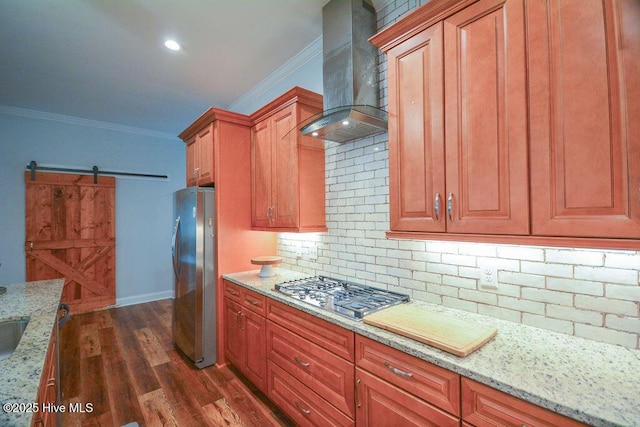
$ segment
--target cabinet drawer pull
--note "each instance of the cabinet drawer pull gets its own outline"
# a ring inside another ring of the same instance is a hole
[[[235,296],[239,295],[237,294],[239,293],[231,289],[228,289],[228,292],[233,295]]]
[[[309,367],[310,365],[310,363],[308,362],[304,362],[300,360],[297,356],[294,356],[294,359],[297,364],[303,367]]]
[[[405,377],[407,377],[409,378],[413,376],[413,373],[400,370],[392,366],[387,362],[384,362],[385,367],[395,374]]]
[[[449,193],[447,200],[447,208],[449,220],[451,223],[453,220],[453,193]]]
[[[258,301],[249,299],[246,300],[251,304],[254,305],[254,306],[259,304]]]
[[[299,411],[300,411],[306,415],[310,414],[311,412],[312,411],[302,406],[302,404],[297,400],[296,399],[295,404]]]
[[[434,205],[435,219],[436,221],[440,221],[440,193],[436,193],[434,200]]]

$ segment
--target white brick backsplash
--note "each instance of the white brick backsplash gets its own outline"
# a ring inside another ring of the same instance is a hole
[[[612,329],[639,334],[640,332],[640,319],[609,314],[605,318],[605,326]]]
[[[526,273],[510,272],[499,272],[498,275],[500,283],[507,283],[516,285],[520,285],[539,288],[544,288],[546,283],[545,276],[541,275],[535,275]]]
[[[481,303],[493,305],[497,305],[497,295],[479,291],[468,289],[461,289],[458,295],[460,299]]]
[[[498,305],[502,307],[523,312],[538,314],[545,314],[545,304],[539,302],[521,299],[505,296],[500,295],[498,298]]]
[[[605,254],[605,261],[604,266],[606,267],[628,269],[640,271],[640,254],[633,252],[614,252]]]
[[[285,258],[281,267],[312,274],[324,274],[408,293],[413,299],[430,302],[581,337],[640,349],[640,251],[569,248],[465,242],[387,238],[386,233],[389,229],[389,192],[388,135],[382,135],[345,144],[327,144],[325,150],[326,172],[326,233],[281,233],[278,237],[278,253]],[[378,25],[380,30],[427,0],[396,0],[378,12]],[[479,265],[495,266],[498,271],[498,290],[489,290],[478,287]],[[385,109],[388,104],[386,82],[387,58],[380,53],[379,80],[380,105]],[[311,261],[306,254],[297,258],[297,248],[307,248],[306,241],[311,241],[318,246],[318,259]]]
[[[533,288],[522,288],[521,296],[524,299],[541,302],[548,303],[563,305],[568,306],[573,306],[574,300],[573,294],[553,291],[543,289]]]
[[[630,316],[637,316],[638,312],[638,304],[628,301],[617,300],[608,298],[582,295],[575,295],[575,307],[581,309],[589,310],[606,313]]]
[[[440,285],[435,283],[427,283],[426,288],[427,292],[433,293],[438,295],[454,297],[457,297],[459,292],[459,288],[451,286]]]
[[[599,296],[604,296],[604,285],[601,283],[588,281],[565,279],[561,278],[549,277],[547,280],[547,288],[553,290],[576,293],[577,294],[583,294]]]
[[[637,348],[638,335],[590,325],[577,323],[574,325],[575,329],[574,334],[579,337],[590,339],[623,346],[633,348]]]
[[[610,298],[619,299],[640,303],[640,286],[627,286],[621,285],[607,284],[605,288],[606,297]]]
[[[460,265],[465,266],[476,266],[476,257],[468,255],[448,254],[443,254],[441,261],[446,264]]]
[[[608,268],[602,267],[593,267],[577,266],[575,269],[575,278],[580,279],[600,281],[610,283],[638,285],[638,272],[634,270]]]
[[[603,315],[599,313],[591,311],[575,309],[576,308],[550,304],[548,304],[546,313],[548,317],[557,318],[567,320],[571,320],[576,322],[599,326],[603,325]]]
[[[544,261],[544,249],[526,247],[512,246],[505,245],[497,249],[497,256],[500,258],[516,259],[532,261]]]
[[[478,304],[474,302],[462,300],[457,298],[453,298],[445,296],[442,299],[444,305],[449,307],[458,309],[471,312],[477,312]]]
[[[526,313],[524,313],[522,317],[522,323],[532,326],[557,332],[568,334],[572,334],[574,329],[573,323],[570,321],[558,319],[554,319],[543,316]]]
[[[535,262],[521,261],[521,271],[526,273],[537,274],[548,276],[572,278],[573,276],[573,266],[569,265],[559,264],[555,264],[540,262]]]

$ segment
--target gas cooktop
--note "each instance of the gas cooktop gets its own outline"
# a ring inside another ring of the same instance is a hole
[[[391,306],[409,301],[408,295],[342,280],[323,276],[307,278],[279,283],[275,285],[275,290],[293,297],[312,305],[334,312],[355,320],[361,320],[364,316]]]

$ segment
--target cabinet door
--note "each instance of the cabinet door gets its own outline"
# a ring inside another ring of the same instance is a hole
[[[245,364],[241,369],[247,378],[257,387],[262,391],[266,391],[266,322],[265,318],[247,309],[243,309],[242,314],[242,332],[244,336],[244,354]]]
[[[272,151],[270,133],[269,119],[266,119],[258,123],[252,128],[251,151],[252,156],[251,159],[252,207],[252,226],[257,227],[269,227],[270,221],[272,182]]]
[[[225,339],[224,348],[225,356],[230,363],[241,369],[244,364],[244,359],[243,350],[245,346],[244,343],[244,336],[242,332],[241,325],[242,307],[236,303],[227,298],[224,298],[224,319]]]
[[[198,169],[199,167],[198,185],[203,186],[214,184],[214,130],[215,128],[213,123],[212,123],[199,132],[196,137],[196,143],[198,147]]]
[[[298,226],[298,189],[299,185],[298,174],[298,131],[291,132],[296,125],[295,105],[291,105],[275,114],[271,117],[273,154],[272,199],[273,203],[272,220],[272,226],[277,227],[293,228]]]
[[[376,377],[356,367],[356,426],[377,426],[384,419],[384,425],[393,426],[427,426],[440,427],[459,426],[459,419]]]
[[[443,56],[442,23],[438,23],[388,51],[389,112],[395,112],[389,115],[390,227],[392,231],[416,231],[445,232],[444,197],[445,191],[443,93]]]
[[[199,170],[198,159],[198,144],[196,144],[196,138],[195,136],[186,142],[186,180],[187,186],[198,186],[198,174]]]
[[[448,231],[458,233],[529,234],[528,176],[527,161],[527,117],[524,6],[522,0],[481,0],[444,21],[446,169],[447,205]]]
[[[640,6],[637,1],[597,0],[579,1],[560,0],[527,2],[530,53],[529,58],[531,110],[532,231],[535,235],[640,238],[640,134],[638,120],[640,113],[640,39],[638,20]]]

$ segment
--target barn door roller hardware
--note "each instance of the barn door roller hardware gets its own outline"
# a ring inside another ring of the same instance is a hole
[[[86,169],[64,168],[56,167],[38,166],[35,161],[31,161],[27,167],[31,172],[31,180],[34,181],[36,177],[36,170],[60,172],[65,172],[83,174],[91,174],[94,178],[94,184],[97,184],[99,174],[105,175],[118,176],[145,177],[150,178],[156,178],[167,179],[168,175],[147,174],[128,172],[107,171],[101,170],[95,165],[90,170]]]

